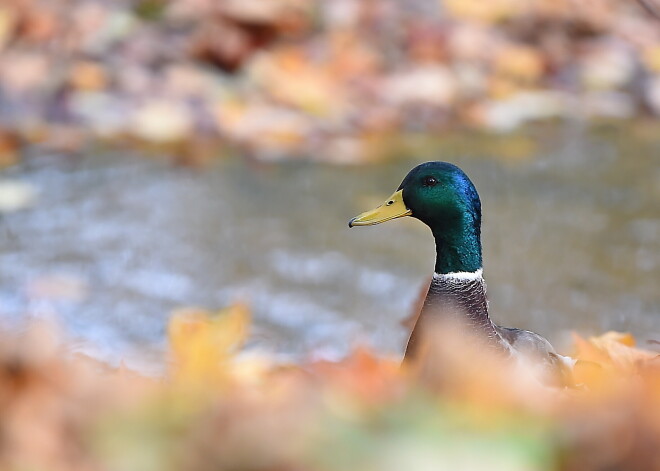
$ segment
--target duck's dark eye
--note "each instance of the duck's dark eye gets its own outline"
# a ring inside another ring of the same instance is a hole
[[[429,176],[428,176],[424,178],[423,183],[424,186],[431,187],[435,186],[438,182],[435,177]]]

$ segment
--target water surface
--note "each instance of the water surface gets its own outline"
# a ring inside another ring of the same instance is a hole
[[[172,310],[193,305],[216,310],[238,298],[250,302],[256,319],[250,346],[294,358],[306,354],[337,359],[356,344],[366,343],[385,353],[401,354],[407,334],[401,324],[433,269],[433,241],[425,225],[408,218],[373,227],[349,229],[346,223],[352,216],[377,204],[393,192],[409,169],[421,161],[441,159],[458,164],[472,177],[483,199],[485,272],[493,317],[500,323],[534,330],[565,346],[568,332],[597,333],[611,329],[631,331],[643,339],[660,338],[660,218],[660,146],[655,127],[606,127],[590,132],[574,128],[547,128],[516,136],[481,136],[459,135],[412,140],[397,159],[376,165],[335,167],[311,162],[257,163],[241,158],[223,158],[204,171],[174,167],[165,161],[110,151],[90,151],[76,160],[30,151],[21,166],[4,171],[2,177],[30,183],[40,194],[34,207],[0,216],[0,318],[11,330],[32,316],[54,318],[62,325],[73,347],[114,363],[123,360],[129,365],[146,371],[157,368],[165,346],[165,326]]]

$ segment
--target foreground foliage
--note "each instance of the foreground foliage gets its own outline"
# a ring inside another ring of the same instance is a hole
[[[660,365],[655,354],[634,348],[632,336],[613,333],[589,340],[575,337],[575,356],[581,360],[575,371],[576,387],[560,391],[508,376],[506,365],[473,358],[470,352],[437,362],[443,366],[430,381],[420,382],[413,377],[413,372],[400,370],[397,360],[378,357],[363,349],[338,363],[314,362],[299,366],[275,364],[265,357],[238,353],[249,326],[249,312],[240,304],[214,316],[196,310],[176,313],[169,327],[172,358],[165,378],[147,379],[121,368],[115,371],[84,358],[66,358],[50,330],[36,325],[19,338],[7,339],[0,349],[0,467],[5,470],[239,470],[378,470],[425,469],[552,470],[659,469],[660,463]]]

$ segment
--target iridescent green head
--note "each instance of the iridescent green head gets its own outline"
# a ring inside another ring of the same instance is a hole
[[[482,267],[482,261],[480,235],[481,217],[481,205],[479,196],[473,184],[464,172],[454,165],[444,162],[427,162],[412,169],[404,179],[399,188],[385,203],[374,210],[363,213],[350,221],[349,226],[373,225],[404,216],[412,216],[429,226],[435,238],[437,255],[435,269],[436,273],[474,272]]]

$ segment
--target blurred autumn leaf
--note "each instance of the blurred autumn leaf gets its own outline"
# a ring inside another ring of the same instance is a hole
[[[0,426],[4,439],[0,452],[2,470],[120,469],[132,471],[252,469],[339,470],[459,469],[482,470],[633,470],[657,468],[660,424],[660,368],[656,353],[635,348],[631,335],[611,332],[591,339],[575,338],[576,359],[587,366],[585,380],[577,389],[548,388],[509,376],[506,367],[487,366],[472,353],[452,348],[435,352],[444,356],[433,363],[440,370],[430,375],[443,381],[421,382],[409,371],[399,369],[398,362],[360,348],[340,362],[310,362],[296,367],[240,352],[249,328],[249,309],[238,303],[218,312],[187,308],[173,314],[168,328],[172,358],[167,376],[157,380],[147,379],[121,368],[114,370],[84,357],[67,355],[50,327],[35,324],[18,337],[5,337],[0,352]]]
[[[249,325],[249,313],[247,307],[241,304],[237,304],[220,313],[213,315],[200,309],[184,309],[174,312],[169,324],[168,335],[173,356],[173,377],[176,382],[185,387],[193,388],[206,385],[217,381],[221,383],[226,381],[230,366],[230,361],[246,339]]]

